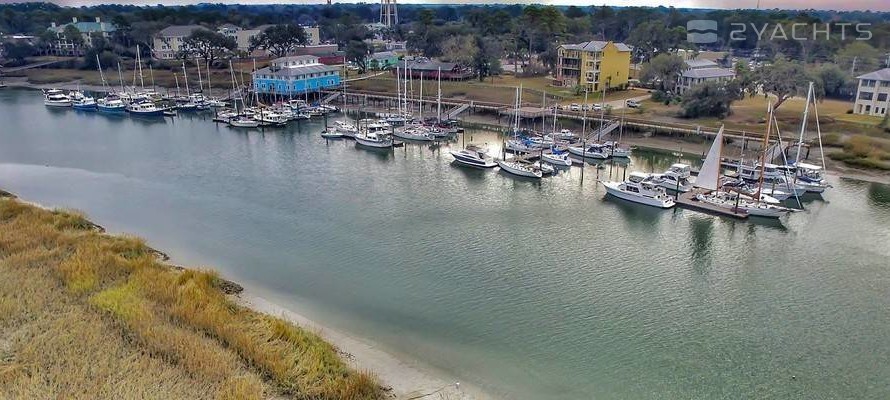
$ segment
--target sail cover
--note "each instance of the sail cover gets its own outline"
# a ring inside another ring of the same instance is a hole
[[[703,164],[699,174],[695,181],[695,186],[700,188],[712,190],[717,190],[718,186],[718,181],[720,173],[722,144],[723,140],[723,127],[721,126]]]

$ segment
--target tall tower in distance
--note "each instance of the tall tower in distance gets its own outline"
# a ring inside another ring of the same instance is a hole
[[[393,27],[398,24],[398,16],[396,0],[381,0],[380,23],[385,26],[389,27]]]

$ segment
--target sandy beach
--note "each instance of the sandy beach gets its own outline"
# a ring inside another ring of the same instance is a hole
[[[392,396],[396,399],[484,400],[493,398],[480,389],[446,376],[419,362],[394,355],[372,342],[322,325],[293,310],[278,304],[259,294],[259,290],[246,288],[243,292],[233,296],[239,304],[263,313],[281,317],[295,324],[315,332],[327,341],[337,347],[342,357],[355,369],[369,371],[376,375],[384,386],[389,388]]]

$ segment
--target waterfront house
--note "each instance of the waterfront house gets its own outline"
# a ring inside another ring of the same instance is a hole
[[[48,29],[56,35],[56,39],[50,51],[52,54],[64,56],[79,56],[83,54],[83,50],[91,44],[91,39],[98,35],[108,40],[117,29],[116,25],[112,23],[104,22],[98,17],[95,18],[95,22],[87,22],[79,21],[76,17],[72,17],[72,22],[58,25],[54,21]],[[79,45],[71,38],[66,38],[64,33],[67,26],[73,26],[81,33],[83,45]]]
[[[853,109],[854,113],[858,114],[880,116],[885,116],[890,108],[890,68],[885,68],[880,70],[857,76],[858,82],[857,92]]]
[[[717,63],[711,60],[705,59],[690,59],[685,61],[686,69],[679,75],[676,89],[677,93],[682,95],[694,86],[708,82],[721,82],[730,80],[735,77],[735,72],[731,69],[719,67]]]
[[[320,63],[318,57],[309,55],[276,58],[269,66],[255,71],[252,75],[254,89],[259,93],[281,95],[294,95],[334,88],[340,85],[340,68]]]
[[[369,56],[366,62],[367,69],[372,70],[387,70],[394,67],[399,62],[400,58],[399,54],[391,51],[375,52]]]
[[[218,26],[217,32],[234,39],[237,45],[238,51],[249,52],[251,40],[258,36],[266,30],[275,25],[269,24],[261,25],[251,29],[245,29],[229,23]],[[305,47],[320,46],[320,34],[318,26],[301,26],[306,34],[307,43]],[[252,55],[263,56],[267,55],[265,51],[257,50]]]
[[[155,58],[164,60],[177,59],[182,52],[188,51],[188,47],[184,44],[184,40],[190,36],[194,31],[208,28],[198,25],[173,25],[162,30],[154,37],[153,44],[152,53]]]
[[[616,43],[609,41],[592,41],[576,44],[566,44],[558,46],[556,75],[554,81],[554,85],[571,87],[579,85],[590,91],[601,91],[603,83],[611,88],[623,87],[627,85],[629,77],[631,56],[631,48],[623,43]]]

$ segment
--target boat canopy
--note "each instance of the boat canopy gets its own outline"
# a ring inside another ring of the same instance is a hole
[[[803,169],[817,171],[821,171],[823,167],[807,163],[799,162],[798,162],[794,164],[795,167]]]

